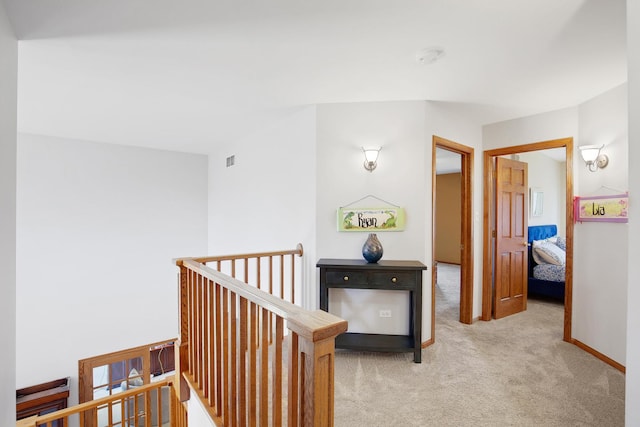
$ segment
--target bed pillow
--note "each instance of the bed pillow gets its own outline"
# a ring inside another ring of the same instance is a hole
[[[533,248],[537,248],[540,244],[545,242],[547,240],[533,240],[531,243],[531,248],[532,246],[531,253],[532,257],[536,264],[540,265],[541,264],[545,264],[547,263],[541,256],[537,254],[537,251]]]
[[[564,237],[558,236],[555,242],[554,243],[561,249],[566,252],[566,240]]]
[[[532,254],[537,264],[544,264],[565,265],[566,257],[566,253],[555,244],[547,241],[534,241],[533,244]]]

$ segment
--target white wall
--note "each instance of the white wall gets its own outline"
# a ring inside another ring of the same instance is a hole
[[[405,258],[426,261],[423,242],[425,225],[423,219],[426,211],[424,201],[427,191],[425,166],[427,161],[426,138],[424,126],[426,113],[424,102],[382,102],[378,103],[361,103],[327,104],[318,106],[317,140],[317,151],[318,257],[362,259],[362,246],[367,237],[367,233],[337,232],[336,210],[366,196],[371,195],[404,208],[406,212],[406,230],[401,232],[385,232],[378,235],[384,249],[383,259],[401,259]],[[372,173],[364,169],[362,146],[382,147],[379,154],[377,167]],[[376,207],[385,203],[373,198],[369,198],[352,206]]]
[[[0,425],[12,425],[15,421],[15,393],[16,385],[14,368],[16,355],[15,348],[16,336],[15,332],[16,316],[15,304],[16,278],[16,135],[17,109],[17,43],[4,9],[4,5],[0,0],[0,341],[2,345],[0,349],[0,418]]]
[[[469,115],[459,115],[457,107],[440,103],[410,102],[382,102],[378,103],[329,104],[295,109],[287,119],[246,139],[210,154],[209,168],[209,254],[270,250],[293,247],[299,241],[305,246],[304,306],[315,309],[318,305],[317,270],[314,263],[320,258],[362,258],[361,251],[366,235],[359,233],[337,233],[336,228],[336,209],[370,194],[405,207],[407,214],[407,229],[400,233],[380,233],[386,259],[416,259],[431,266],[431,136],[435,134],[470,146],[481,147],[481,127],[469,123]],[[409,296],[393,293],[383,296],[360,295],[356,299],[357,308],[331,306],[350,321],[353,328],[373,328],[379,331],[405,331],[408,325],[403,311],[383,325],[377,315],[377,305],[390,304],[403,310]],[[363,159],[361,146],[383,145],[378,168],[371,174],[362,167]],[[430,272],[425,278],[424,340],[430,339]],[[480,266],[476,265],[475,280],[477,284],[474,311],[478,317],[480,313]],[[476,253],[481,253],[481,227],[475,227]],[[349,315],[360,311],[364,305],[370,309],[362,319],[350,319]],[[481,207],[481,192],[477,191],[474,200],[476,211]],[[225,159],[235,154],[235,165],[227,169]],[[380,204],[374,198],[361,201],[360,206]],[[476,175],[480,177],[480,157],[476,156]]]
[[[440,102],[427,102],[427,129],[428,147],[431,147],[431,141],[433,134],[464,145],[474,149],[473,182],[473,247],[474,260],[473,311],[473,319],[480,318],[482,311],[482,280],[483,226],[482,222],[483,206],[483,163],[482,128],[477,118],[482,116],[482,108],[474,105]],[[427,179],[429,188],[426,219],[428,229],[425,241],[427,257],[431,259],[431,236],[430,232],[431,222],[431,159],[429,150],[428,155],[428,163],[426,169],[429,175]]]
[[[557,161],[539,152],[531,152],[519,154],[519,160],[528,164],[528,182],[529,188],[537,188],[542,190],[544,194],[543,207],[543,215],[536,217],[528,216],[528,226],[552,224],[557,224],[559,235],[565,235],[566,214],[565,179],[566,163]]]
[[[626,87],[621,86],[576,107],[485,126],[483,134],[485,149],[523,144],[567,137],[574,137],[574,191],[576,195],[589,195],[599,191],[601,185],[626,189],[627,169],[621,163],[626,157]],[[574,263],[572,336],[605,355],[623,364],[625,360],[626,309],[627,263],[625,259],[627,226],[618,224],[581,224],[574,226]],[[578,145],[592,143],[604,135],[614,136],[612,147],[616,152],[615,156],[620,156],[616,166],[611,166],[594,174],[587,171],[577,150]]]
[[[578,149],[576,149],[577,195],[587,195],[591,193],[602,194],[617,193],[626,191],[629,183],[628,178],[629,165],[628,158],[628,84],[623,84],[578,106],[579,122],[579,140],[574,141],[576,146],[590,144],[605,145],[602,152],[608,155],[609,163],[607,167],[594,173],[587,170]]]
[[[578,112],[577,107],[563,109],[526,117],[487,125],[483,127],[483,150],[489,150],[504,147],[553,140],[568,137],[576,137],[578,130]],[[577,144],[576,139],[573,144]]]
[[[611,223],[577,223],[574,228],[574,239],[573,337],[625,366],[626,360],[626,315],[628,276],[628,261],[627,256],[629,228],[627,224]],[[628,131],[627,86],[626,83],[579,106],[579,138],[576,145],[589,144],[607,144],[603,150],[611,160],[606,168],[593,172],[588,171],[578,152],[575,164],[577,176],[576,195],[585,196],[625,192],[628,188]]]
[[[18,154],[17,229],[17,385],[21,387],[67,376],[72,376],[72,404],[77,398],[77,360],[177,336],[177,270],[171,258],[204,253],[207,247],[207,160],[206,156],[23,134],[19,134]]]
[[[293,109],[287,118],[252,136],[215,151],[209,157],[209,237],[208,254],[215,255],[294,249],[299,242],[304,246],[302,289],[297,290],[297,294],[303,296],[302,304],[306,307],[315,307],[309,300],[314,294],[308,284],[315,276],[315,195],[316,189],[315,172],[316,168],[315,155],[315,106]],[[227,168],[225,158],[235,155],[235,165]]]
[[[408,101],[392,102],[329,104],[318,106],[318,155],[317,218],[318,258],[339,258],[362,259],[362,246],[368,236],[364,233],[337,232],[336,209],[350,204],[370,194],[385,201],[368,198],[352,205],[362,207],[381,207],[387,202],[405,207],[407,220],[405,231],[377,233],[384,249],[383,259],[411,259],[423,262],[430,270],[423,275],[423,342],[431,339],[431,321],[432,213],[431,194],[432,136],[436,135],[468,146],[479,147],[481,142],[480,126],[475,125],[455,105],[433,102]],[[330,292],[330,311],[347,318],[350,331],[405,333],[408,329],[408,295],[391,291],[350,291]],[[363,168],[362,146],[381,146],[377,169],[371,173]],[[474,316],[480,315],[480,269],[476,265],[474,301]],[[475,227],[474,239],[481,254],[481,228]],[[379,309],[392,309],[392,318],[379,318]],[[480,206],[481,195],[476,192],[474,199],[474,210]],[[476,156],[476,177],[480,173]]]
[[[640,425],[640,396],[640,335],[637,328],[640,323],[640,289],[638,285],[640,281],[640,239],[629,239],[628,264],[627,329],[626,411],[626,425],[631,426]],[[629,133],[629,164],[640,164],[640,27],[635,23],[640,22],[640,3],[634,0],[627,0],[627,29],[628,35],[627,46],[629,69],[628,73]],[[628,228],[629,236],[640,236],[640,167],[629,168],[630,215]]]
[[[335,258],[362,259],[362,247],[369,234],[354,232],[338,232],[336,211],[366,196],[371,195],[404,208],[406,213],[406,230],[399,232],[379,232],[378,237],[383,247],[383,259],[412,259],[430,265],[425,252],[426,222],[426,200],[431,194],[430,174],[425,166],[431,164],[431,145],[426,143],[425,126],[426,111],[424,102],[379,102],[375,103],[352,103],[319,105],[317,117],[317,252],[318,258]],[[391,291],[331,290],[329,304],[330,311],[349,320],[349,331],[406,334],[408,330],[408,293]],[[371,173],[363,168],[364,156],[361,147],[381,147],[377,168]],[[383,207],[388,205],[374,198],[367,198],[351,207]],[[383,308],[392,310],[392,318],[380,319],[377,312]],[[430,276],[424,275],[424,294],[430,294]],[[423,318],[430,318],[429,305],[423,308]]]
[[[195,398],[191,398],[188,402],[187,413],[188,411],[188,419],[189,425],[200,427],[216,427],[216,425],[211,418],[200,399]]]

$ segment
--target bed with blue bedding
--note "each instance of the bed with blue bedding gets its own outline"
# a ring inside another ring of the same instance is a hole
[[[545,296],[564,301],[566,269],[565,261],[565,253],[566,247],[563,238],[557,236],[557,225],[528,226],[528,294]]]

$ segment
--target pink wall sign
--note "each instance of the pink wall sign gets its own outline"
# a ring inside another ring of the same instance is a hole
[[[628,193],[619,195],[578,197],[575,198],[574,202],[575,222],[611,222],[628,223]]]

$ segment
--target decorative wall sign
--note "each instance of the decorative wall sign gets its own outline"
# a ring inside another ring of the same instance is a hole
[[[628,223],[628,192],[627,194],[603,196],[576,197],[574,203],[575,220],[581,222],[585,221],[590,222],[611,222]]]
[[[364,231],[368,232],[391,231],[400,231],[404,230],[405,224],[405,213],[403,208],[397,207],[369,208],[349,208],[343,207],[338,209],[337,216],[338,231]]]

